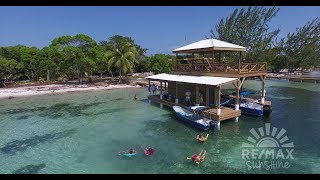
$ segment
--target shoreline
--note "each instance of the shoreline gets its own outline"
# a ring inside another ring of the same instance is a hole
[[[118,84],[114,85],[106,84],[91,85],[85,84],[80,85],[68,84],[50,84],[48,85],[26,86],[19,87],[1,88],[0,91],[0,99],[10,99],[20,97],[34,96],[41,95],[52,95],[65,93],[74,92],[78,92],[94,90],[108,90],[115,89],[132,88],[137,87],[135,88],[141,87],[140,85]]]

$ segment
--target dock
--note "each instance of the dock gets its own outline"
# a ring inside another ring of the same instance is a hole
[[[267,75],[266,77],[270,79],[286,79],[293,82],[307,82],[316,83],[320,83],[320,77],[302,77],[296,76],[298,77],[281,76],[277,76]]]
[[[209,119],[212,119],[217,121],[221,121],[229,119],[234,118],[241,116],[241,110],[235,110],[231,108],[227,107],[221,106],[221,114],[219,115],[217,115],[217,108],[215,107],[210,108],[202,111],[201,114],[203,116]],[[182,103],[178,104],[175,104],[174,100],[175,99],[171,100],[160,99],[160,95],[149,95],[148,98],[150,100],[153,102],[154,102],[165,105],[169,107],[172,107],[176,105],[186,108],[187,107],[186,105]]]

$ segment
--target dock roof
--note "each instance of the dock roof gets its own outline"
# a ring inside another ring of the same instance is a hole
[[[161,73],[163,74],[159,74],[146,77],[146,79],[170,81],[178,82],[191,83],[195,84],[212,85],[216,86],[219,85],[230,82],[233,82],[239,80],[236,78],[222,77],[204,76],[193,76],[183,75],[173,74]]]
[[[241,46],[223,41],[215,39],[204,39],[206,40],[201,40],[184,46],[173,50],[174,53],[189,53],[193,52],[210,51],[218,50],[225,51],[246,51],[246,47]]]

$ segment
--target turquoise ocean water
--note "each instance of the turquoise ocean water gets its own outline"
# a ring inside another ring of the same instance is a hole
[[[273,111],[270,118],[241,115],[237,124],[234,120],[222,121],[220,130],[210,130],[208,139],[204,144],[200,144],[194,139],[200,131],[176,120],[170,108],[160,109],[158,104],[149,104],[147,99],[148,91],[143,88],[134,88],[70,93],[55,95],[47,95],[0,100],[0,173],[57,173],[61,174],[76,173],[116,173],[125,174],[132,173],[136,174],[189,173],[193,174],[256,173],[320,173],[320,129],[320,84],[290,82],[283,80],[267,80],[266,93],[266,99],[272,101]],[[271,123],[272,126],[285,129],[290,142],[294,143],[293,159],[288,160],[291,167],[267,170],[262,168],[250,169],[241,155],[243,142],[247,142],[247,138],[251,135],[250,129],[262,127],[267,123]],[[199,153],[203,148],[207,151],[206,159],[202,164],[196,165],[186,158],[195,153]],[[253,80],[247,80],[244,85],[245,89],[259,93],[261,86],[261,82]],[[138,155],[130,158],[118,155],[119,151],[125,150],[132,147],[138,151]],[[153,146],[156,150],[153,156],[149,157],[144,155],[140,147]],[[232,86],[226,86],[222,92],[232,92]],[[132,101],[133,94],[137,94],[138,100]]]

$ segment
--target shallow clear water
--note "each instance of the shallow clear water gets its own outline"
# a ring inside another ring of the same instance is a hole
[[[158,104],[148,103],[146,89],[136,88],[70,93],[51,96],[25,97],[10,99],[4,99],[0,101],[0,173],[140,173],[232,173],[320,173],[320,130],[320,84],[290,82],[283,80],[268,80],[266,89],[267,99],[272,101],[273,111],[270,118],[248,116],[242,115],[237,123],[232,120],[221,122],[221,130],[210,130],[208,140],[203,144],[198,144],[195,138],[200,131],[176,120],[170,108],[160,109]],[[262,169],[250,170],[241,156],[241,146],[251,134],[250,129],[264,126],[266,122],[280,129],[284,128],[290,141],[294,143],[293,159],[290,159],[290,167],[286,169],[266,170]],[[201,165],[195,165],[186,158],[195,153],[199,153],[203,148],[207,151],[206,159]],[[246,89],[260,92],[261,82],[251,80],[244,83]],[[138,155],[130,158],[118,155],[119,151],[125,150],[132,147],[138,150]],[[156,150],[154,155],[150,157],[145,156],[141,150],[141,146],[153,146]],[[222,90],[232,92],[232,86],[227,86]],[[130,100],[136,93],[139,100],[135,101]]]

